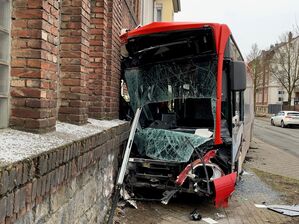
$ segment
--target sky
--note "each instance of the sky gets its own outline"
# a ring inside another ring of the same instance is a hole
[[[299,0],[181,0],[181,12],[175,14],[174,21],[187,21],[210,22],[224,23],[229,26],[236,41],[244,57],[245,57],[249,54],[252,44],[257,43],[259,48],[263,50],[269,49],[270,45],[279,42],[279,37],[284,33],[292,30],[296,23],[299,25]]]

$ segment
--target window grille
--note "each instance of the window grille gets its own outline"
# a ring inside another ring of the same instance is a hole
[[[162,7],[163,9],[162,4],[156,4],[155,7],[155,22],[161,22],[162,20]]]

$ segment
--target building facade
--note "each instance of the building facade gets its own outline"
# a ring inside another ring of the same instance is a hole
[[[128,135],[129,123],[119,120],[120,72],[120,34],[122,29],[132,29],[141,23],[141,0],[0,0],[0,223],[103,223],[109,209],[121,153]]]
[[[120,58],[119,54],[120,44],[119,35],[122,28],[132,29],[140,24],[141,12],[141,0],[84,0],[80,1],[74,0],[33,0],[1,0],[0,16],[0,127],[4,128],[9,126],[18,129],[33,132],[46,132],[55,130],[55,124],[57,120],[80,125],[85,124],[88,118],[111,119],[118,118],[120,80]]]
[[[299,110],[299,80],[291,95],[291,105],[289,108],[288,101],[288,94],[286,89],[278,79],[273,73],[281,69],[283,61],[287,59],[287,53],[284,53],[286,43],[282,41],[282,43],[271,46],[269,50],[263,51],[259,57],[259,60],[261,65],[259,77],[259,83],[257,83],[256,106],[256,114],[271,114],[276,113],[281,110]],[[290,43],[296,48],[299,44],[299,37],[291,38]],[[286,55],[282,57],[281,54]]]
[[[163,21],[164,22],[170,22],[174,20],[174,13],[180,12],[181,8],[180,0],[142,0],[141,6],[142,12],[142,19],[141,24],[144,25],[148,24],[152,22],[159,22]]]

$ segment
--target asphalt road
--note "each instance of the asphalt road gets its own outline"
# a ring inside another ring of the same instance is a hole
[[[273,126],[271,126],[270,121],[270,119],[260,118],[256,118],[255,120],[254,131],[254,136],[259,139],[266,143],[267,143],[273,146],[284,150],[299,158],[299,129],[298,127],[290,128],[284,128]]]

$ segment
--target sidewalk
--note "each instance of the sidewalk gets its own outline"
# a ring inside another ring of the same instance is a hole
[[[209,217],[215,220],[220,224],[261,224],[265,223],[280,224],[294,224],[299,223],[299,217],[293,218],[276,213],[269,210],[256,208],[254,204],[260,204],[264,202],[268,204],[287,204],[283,199],[282,194],[273,190],[269,185],[265,183],[257,176],[253,173],[252,168],[258,169],[267,172],[292,178],[299,178],[299,162],[297,158],[283,151],[264,143],[257,139],[253,139],[253,143],[248,153],[244,168],[247,172],[243,175],[241,180],[237,185],[236,190],[229,201],[229,207],[225,208],[217,209],[213,206],[213,202],[208,200],[182,196],[176,199],[172,199],[168,205],[163,205],[157,202],[138,202],[138,209],[134,209],[127,207],[122,211],[123,215],[118,215],[117,219],[119,223],[123,224],[138,223],[149,224],[169,224],[176,223],[178,224],[195,223],[189,219],[189,214],[196,208],[202,217]],[[196,223],[202,224],[207,222],[200,221]]]
[[[292,218],[273,212],[267,209],[262,209],[256,208],[254,204],[260,204],[264,202],[268,204],[284,204],[278,193],[274,191],[267,185],[260,181],[258,177],[251,173],[248,175],[244,175],[235,192],[229,201],[229,207],[216,209],[211,201],[204,199],[199,199],[182,196],[176,199],[171,200],[168,205],[163,205],[158,202],[138,202],[138,209],[135,209],[127,207],[122,211],[123,216],[119,215],[116,223],[125,224],[137,224],[142,222],[144,224],[192,224],[192,223],[207,224],[203,220],[196,222],[190,220],[189,215],[195,208],[203,218],[211,218],[217,221],[218,224],[262,224],[266,223],[277,224],[294,224],[299,223],[299,217]]]
[[[299,180],[299,159],[293,155],[285,151],[267,144],[256,138],[253,138],[253,140],[247,156],[247,162],[252,167],[262,170],[262,171],[295,179]]]

